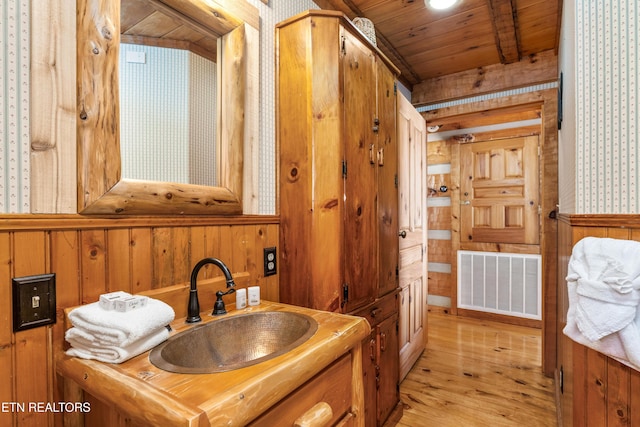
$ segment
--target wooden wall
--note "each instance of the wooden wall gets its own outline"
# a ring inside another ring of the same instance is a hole
[[[29,411],[29,402],[62,402],[62,383],[55,375],[55,354],[62,351],[64,343],[63,308],[96,301],[100,294],[115,290],[125,290],[133,293],[188,282],[193,265],[202,258],[210,256],[219,258],[227,264],[232,272],[249,272],[253,283],[261,286],[261,298],[278,301],[278,275],[263,278],[263,248],[277,245],[279,227],[277,217],[265,216],[226,218],[175,218],[89,219],[74,215],[0,215],[0,379],[0,403],[25,403],[25,411],[4,410],[10,407],[0,407],[0,426],[62,426],[62,417],[60,412]],[[13,333],[11,278],[43,273],[56,273],[57,324]],[[221,274],[217,268],[208,264],[199,274],[199,279]],[[213,306],[213,301],[200,301],[202,311]],[[104,410],[93,404],[93,412]]]
[[[559,395],[560,406],[559,411],[564,427],[596,426],[600,427],[619,426],[636,427],[640,426],[640,372],[630,368],[596,351],[576,343],[561,332],[565,328],[568,306],[568,297],[565,280],[572,248],[581,239],[588,236],[640,241],[640,215],[561,215],[558,230],[558,352],[556,381],[558,388],[562,385]]]
[[[450,198],[451,180],[450,173],[429,173],[427,179],[427,205],[428,231],[446,231],[451,232],[451,216],[452,212],[450,202],[447,206],[428,202],[439,197]],[[441,238],[436,239],[433,235],[438,233],[431,233],[428,239],[428,262],[452,266],[452,258],[456,255],[452,250],[451,234],[448,239]],[[428,283],[429,295],[435,295],[450,298],[452,293],[452,276],[451,272],[428,270]],[[450,145],[445,141],[434,141],[427,144],[427,163],[432,170],[434,166],[450,166],[451,160],[451,152]],[[450,309],[430,305],[428,309],[448,312]],[[446,192],[441,191],[442,186],[448,187]]]

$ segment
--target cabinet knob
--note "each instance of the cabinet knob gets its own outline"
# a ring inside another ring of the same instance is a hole
[[[403,230],[401,231],[400,231],[398,235],[400,235],[398,236],[404,239],[405,237],[406,239],[407,233],[405,230]]]

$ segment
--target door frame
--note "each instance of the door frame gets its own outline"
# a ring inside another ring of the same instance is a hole
[[[558,142],[557,119],[557,89],[550,89],[484,100],[437,109],[422,113],[429,126],[437,126],[446,120],[450,122],[456,116],[472,114],[488,114],[494,111],[513,108],[526,108],[527,104],[540,109],[541,123],[539,127],[540,139],[540,152],[539,162],[541,203],[540,228],[540,253],[542,257],[542,368],[545,375],[553,376],[555,371],[557,348],[557,279],[556,275],[557,265],[557,227],[556,212],[558,201]],[[451,304],[451,312],[457,315],[457,289],[453,284],[457,283],[457,251],[459,247],[459,212],[460,196],[458,142],[453,140],[449,142],[451,146],[451,197],[452,215]]]

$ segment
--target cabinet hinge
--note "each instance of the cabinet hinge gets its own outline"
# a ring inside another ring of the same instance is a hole
[[[347,179],[347,164],[346,160],[343,160],[342,163],[342,172],[343,178]]]
[[[342,308],[343,307],[345,306],[349,299],[349,287],[348,283],[343,283],[343,300],[341,304]]]
[[[397,95],[397,82],[394,82],[394,96]]]
[[[394,184],[396,189],[397,189],[399,184],[398,180],[398,176],[396,173],[394,176]]]
[[[341,43],[340,50],[342,54],[342,55],[346,55],[346,40],[345,36],[341,36]]]

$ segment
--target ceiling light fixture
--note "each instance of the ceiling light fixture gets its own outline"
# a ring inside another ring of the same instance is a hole
[[[442,10],[450,8],[456,4],[458,0],[425,0],[431,8],[438,10]]]

